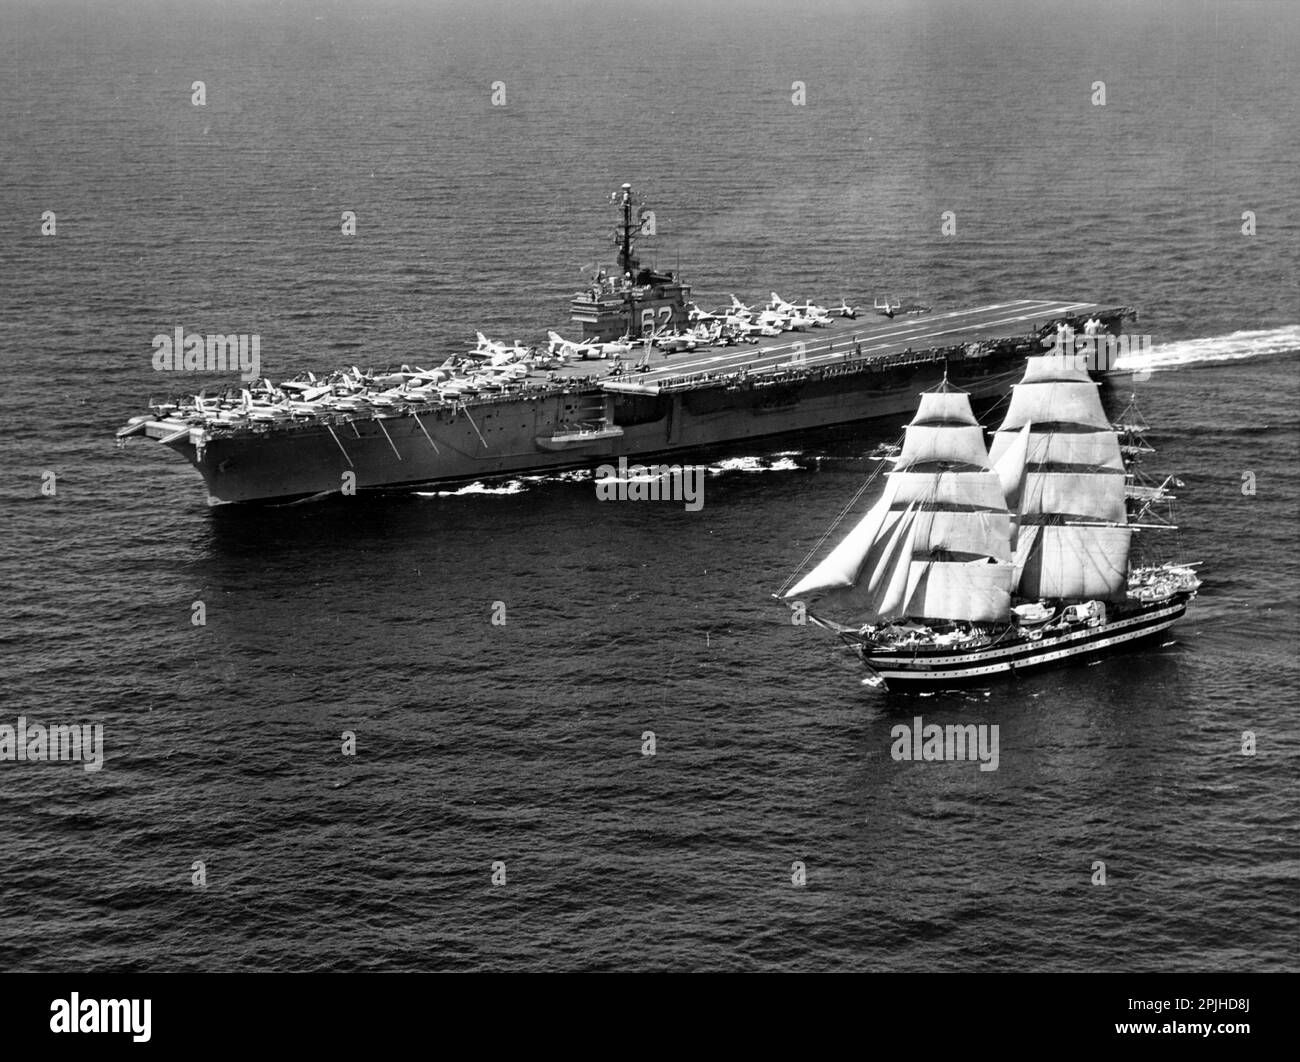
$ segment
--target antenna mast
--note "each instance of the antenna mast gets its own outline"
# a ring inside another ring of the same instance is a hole
[[[616,235],[620,246],[619,265],[621,274],[626,275],[631,274],[634,281],[639,263],[633,255],[634,245],[634,233],[640,229],[639,223],[633,224],[633,204],[634,200],[632,186],[628,183],[624,183],[619,192],[615,194],[615,201],[622,206],[622,222]]]

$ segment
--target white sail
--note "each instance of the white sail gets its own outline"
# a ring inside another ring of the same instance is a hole
[[[960,620],[978,622],[995,622],[1006,619],[1009,611],[1014,566],[1008,562],[927,562],[914,560],[909,572],[905,615],[921,618]]]
[[[1025,476],[1019,503],[1021,523],[1034,523],[1033,516],[1049,515],[1081,520],[1124,523],[1126,519],[1124,475],[1115,473],[1085,473],[1031,472]]]
[[[882,582],[880,599],[870,611],[881,619],[898,619],[904,614],[907,597],[908,578],[915,546],[916,527],[913,510],[909,507],[907,517],[900,525],[906,527],[896,547],[890,551],[887,569],[882,566],[882,575],[887,571],[888,578]]]
[[[918,556],[929,556],[935,554],[965,554],[972,558],[993,558],[1003,561],[1010,561],[1011,517],[1009,513],[968,510],[920,510],[915,517],[916,530],[914,552]]]
[[[854,584],[850,586],[831,589],[822,594],[818,603],[819,608],[830,608],[852,617],[864,617],[866,621],[874,621],[879,618],[881,605],[887,600],[891,580],[901,558],[910,555],[912,522],[915,511],[910,508],[900,512],[889,512]]]
[[[898,471],[940,462],[957,465],[966,465],[977,470],[987,468],[988,456],[983,430],[977,425],[944,425],[936,426],[911,424],[906,428],[904,441],[896,467]]]
[[[1022,534],[1018,544],[1015,565],[1020,571],[1018,589],[1022,597],[1060,600],[1125,599],[1127,591],[1127,561],[1132,531],[1126,527],[1087,527],[1064,525],[1043,525],[1032,529],[1033,534]]]
[[[1032,432],[1027,441],[1023,465],[1049,465],[1079,469],[1123,471],[1124,467],[1117,437],[1113,431],[1056,432],[1034,430],[1030,423],[1020,428],[996,432],[990,447],[990,463],[1000,470],[1003,457],[1019,445],[1021,436],[1028,429]]]
[[[1045,382],[1077,382],[1092,383],[1085,367],[1079,364],[1080,360],[1077,356],[1047,354],[1042,356],[1027,358],[1021,384],[1029,384]]]
[[[894,490],[894,502],[895,506],[914,503],[924,504],[930,507],[964,507],[984,509],[990,511],[1007,511],[999,476],[991,470],[986,472],[952,472],[930,473],[899,472],[890,474],[890,483]]]
[[[1048,425],[1065,425],[1110,430],[1110,425],[1104,414],[1095,383],[1071,382],[1045,382],[1016,385],[1000,430],[1018,429],[1031,421],[1045,429]]]
[[[1022,596],[1033,597],[1023,587],[1023,575],[1026,564],[1035,554],[1038,533],[1042,529],[1038,524],[1018,528],[1013,542],[1012,575],[1012,588]]]
[[[919,407],[911,423],[915,425],[933,425],[942,424],[965,425],[977,425],[978,423],[972,412],[968,394],[958,391],[935,391],[921,393]]]
[[[827,557],[783,595],[786,600],[816,595],[832,589],[850,587],[856,582],[889,514],[892,492],[888,484],[882,496]]]
[[[990,460],[998,477],[1007,507],[1012,511],[1018,511],[1031,430],[1031,425],[1027,424],[1017,432],[999,432],[995,438]],[[1005,441],[1006,445],[998,446]]]

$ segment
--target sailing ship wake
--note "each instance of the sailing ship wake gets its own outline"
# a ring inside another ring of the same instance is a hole
[[[931,689],[975,684],[1136,642],[1164,631],[1182,616],[1201,585],[1192,563],[1141,563],[1134,533],[1177,529],[1155,515],[1154,505],[1169,500],[1168,480],[1156,487],[1137,482],[1135,461],[1150,450],[1140,436],[1140,424],[1126,412],[1126,424],[1112,425],[1105,416],[1096,385],[1073,358],[1051,355],[1027,359],[1023,379],[1014,386],[1005,416],[988,449],[968,395],[947,383],[922,394],[880,498],[829,554],[807,574],[775,595],[853,647],[872,674],[867,683],[893,689]]]

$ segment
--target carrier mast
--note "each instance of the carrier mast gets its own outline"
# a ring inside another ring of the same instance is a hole
[[[690,287],[682,284],[675,274],[642,267],[635,252],[637,238],[642,235],[654,235],[653,228],[645,229],[653,214],[639,204],[630,183],[624,183],[609,199],[620,211],[620,219],[613,231],[613,241],[618,249],[618,276],[606,277],[602,269],[587,290],[576,293],[571,303],[572,320],[582,326],[582,339],[586,342],[611,342],[625,336],[640,337],[663,333],[670,334],[689,330],[690,320],[687,304]]]
[[[635,275],[639,264],[632,254],[634,242],[632,215],[633,197],[632,185],[625,182],[615,196],[622,205],[623,220],[617,235],[621,243],[619,258],[620,274],[635,283]],[[634,227],[639,230],[640,224]]]

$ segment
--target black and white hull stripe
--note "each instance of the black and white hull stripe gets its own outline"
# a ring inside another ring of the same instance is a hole
[[[919,649],[883,650],[867,645],[860,646],[864,661],[891,687],[914,685],[943,685],[992,678],[1124,644],[1167,629],[1185,613],[1189,596],[1179,595],[1168,603],[1094,627],[1086,627],[1053,636],[1046,633],[1039,641],[1018,641],[1011,646],[994,645],[967,652],[953,653],[938,649]]]

